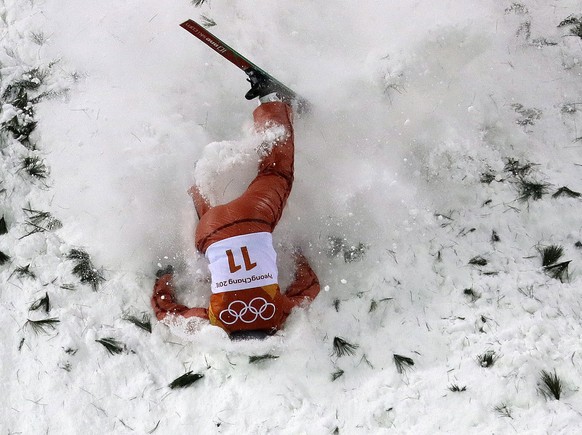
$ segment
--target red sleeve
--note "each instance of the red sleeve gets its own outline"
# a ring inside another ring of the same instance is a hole
[[[296,268],[295,279],[290,285],[283,296],[285,313],[289,314],[294,307],[313,301],[320,291],[320,284],[318,278],[306,259],[303,255],[299,254],[295,257]]]
[[[162,320],[169,314],[176,315],[180,315],[186,318],[197,317],[208,319],[208,313],[207,309],[198,307],[190,308],[184,305],[176,303],[174,296],[174,290],[172,282],[172,274],[166,274],[157,279],[154,288],[151,303],[158,320]]]

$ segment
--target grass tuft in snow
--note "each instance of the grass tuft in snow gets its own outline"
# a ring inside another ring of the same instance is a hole
[[[563,381],[557,376],[555,369],[553,373],[542,370],[540,374],[541,380],[540,392],[547,398],[553,398],[559,401],[563,391]]]
[[[199,7],[206,3],[209,0],[191,0],[191,1],[194,6]]]
[[[336,312],[339,312],[340,307],[341,303],[340,299],[336,298],[333,302],[334,310],[335,308]]]
[[[95,340],[97,342],[103,345],[106,349],[108,353],[112,355],[117,354],[121,354],[125,349],[125,345],[111,337],[106,337],[108,338],[104,338]]]
[[[563,255],[563,246],[551,245],[540,250],[542,258],[542,265],[545,271],[549,276],[562,282],[568,281],[569,276],[569,265],[571,261],[558,262]]]
[[[36,277],[35,273],[30,270],[30,264],[29,264],[25,266],[18,267],[13,271],[9,278],[15,275],[19,278],[28,278],[35,279]]]
[[[475,302],[476,301],[481,297],[473,288],[467,288],[463,290],[463,294],[471,299],[471,302]]]
[[[414,361],[412,358],[396,354],[393,354],[393,357],[398,373],[402,374],[403,373],[407,370],[414,366]]]
[[[38,86],[35,84],[30,85],[31,82],[28,80],[20,80],[22,81],[17,81],[7,86],[3,94],[2,95],[2,99],[7,103],[18,109],[24,110],[29,107],[29,102],[27,90],[32,90],[37,88]]]
[[[563,247],[558,245],[551,245],[539,250],[542,257],[542,266],[545,267],[555,264],[563,255],[564,251]]]
[[[18,116],[16,116],[2,124],[1,129],[12,133],[14,138],[27,148],[33,150],[35,149],[35,145],[31,143],[29,138],[32,132],[36,129],[37,123],[32,120],[32,108],[28,108],[22,118],[25,120],[20,120]]]
[[[59,364],[58,367],[67,372],[70,372],[72,369],[72,364],[69,362],[66,362]]]
[[[333,341],[333,352],[337,357],[341,357],[347,355],[354,355],[356,350],[359,346],[355,344],[351,344],[344,339],[336,336]]]
[[[277,355],[267,354],[263,354],[265,355],[250,356],[249,359],[249,363],[255,363],[263,361],[270,359],[276,359],[280,357]]]
[[[488,261],[484,258],[481,256],[476,256],[469,260],[468,264],[473,265],[480,266],[484,266],[488,264]]]
[[[48,329],[54,330],[56,324],[61,321],[57,318],[46,318],[48,319],[35,320],[27,319],[25,326],[31,328],[36,335],[43,333],[44,334],[48,334]]]
[[[28,80],[22,80],[8,86],[2,95],[3,103],[12,106],[16,109],[16,114],[11,118],[4,121],[0,127],[0,129],[12,133],[13,137],[27,148],[34,148],[29,139],[30,134],[35,130],[37,124],[34,120],[34,108],[32,102],[29,101],[27,89],[31,89]]]
[[[542,199],[543,195],[547,194],[550,186],[549,184],[536,181],[532,180],[527,180],[524,178],[520,178],[517,180],[518,200],[522,202],[526,202],[530,200],[538,200]]]
[[[582,38],[582,18],[573,16],[575,15],[570,15],[559,24],[558,27],[570,26],[570,34]]]
[[[500,238],[498,234],[495,230],[492,230],[491,238],[491,242],[494,243],[499,242],[500,240]]]
[[[36,67],[26,72],[22,75],[22,78],[10,86],[12,86],[18,89],[33,90],[37,90],[45,81],[49,74],[48,70]]]
[[[22,158],[21,163],[21,170],[23,170],[30,176],[36,179],[44,180],[49,176],[49,171],[43,159],[37,156],[28,156]]]
[[[511,409],[509,408],[507,404],[503,403],[500,404],[494,407],[495,412],[496,412],[501,415],[500,416],[509,418],[513,418],[511,413]]]
[[[574,25],[582,23],[582,20],[574,15],[572,15],[574,14],[570,15],[565,19],[559,23],[558,27],[562,27],[570,25]]]
[[[8,233],[7,225],[5,219],[3,215],[1,219],[0,217],[0,235],[3,235]]]
[[[150,318],[148,314],[147,313],[143,313],[141,319],[136,316],[130,315],[126,315],[123,319],[133,324],[139,328],[144,330],[150,333],[152,332],[152,327]]]
[[[68,254],[67,258],[76,262],[72,272],[78,277],[82,283],[91,285],[94,291],[96,291],[101,283],[105,281],[105,279],[101,271],[97,270],[94,266],[88,254],[84,251],[77,249],[73,249]]]
[[[35,311],[41,308],[47,313],[50,311],[50,300],[47,292],[45,295],[41,298],[32,303],[30,307],[29,306],[29,311]]]
[[[40,46],[44,45],[47,40],[47,39],[46,35],[42,32],[31,32],[30,36],[30,40],[35,44],[39,46]]]
[[[496,361],[497,361],[498,357],[494,351],[488,351],[483,354],[477,356],[477,361],[481,367],[488,368],[493,366]]]
[[[202,25],[206,28],[208,28],[216,26],[217,24],[213,19],[207,16],[203,15],[201,17]]]
[[[572,190],[565,186],[564,186],[560,188],[552,195],[552,198],[557,198],[563,196],[565,196],[571,198],[577,198],[581,196],[582,194],[578,192]]]
[[[27,208],[23,208],[23,211],[28,214],[28,220],[24,223],[27,227],[27,233],[19,239],[23,239],[33,234],[60,229],[63,225],[61,221],[55,218],[48,212],[34,210],[29,207]]]
[[[452,392],[462,392],[466,391],[466,386],[461,387],[457,384],[452,384],[447,388]]]
[[[8,85],[2,94],[0,104],[8,107],[12,106],[14,113],[12,117],[3,121],[0,125],[0,130],[10,132],[17,141],[30,150],[34,150],[35,146],[30,140],[30,136],[37,126],[35,119],[35,114],[34,105],[46,98],[56,97],[66,94],[67,90],[59,91],[52,91],[41,93],[33,98],[29,98],[29,92],[33,93],[37,92],[44,83],[49,74],[49,70],[55,63],[51,63],[46,69],[34,68],[23,74],[21,79],[14,82]],[[37,39],[40,43],[41,35],[37,34]]]
[[[332,382],[336,381],[339,378],[344,375],[345,371],[341,369],[337,369],[336,371],[331,374],[331,378]]]
[[[554,265],[548,266],[544,268],[545,272],[551,277],[558,280],[562,283],[568,281],[569,277],[569,265],[572,261],[566,261]]]
[[[512,158],[508,158],[504,167],[504,171],[515,177],[523,177],[531,172],[534,165],[530,163],[523,164],[517,160]]]
[[[481,173],[480,180],[481,183],[486,184],[490,184],[494,181],[496,177],[495,173],[491,172],[492,171],[489,171]]]
[[[4,265],[6,263],[10,260],[10,256],[1,251],[0,252],[0,265]]]
[[[28,219],[27,224],[38,226],[42,225],[47,230],[54,230],[62,228],[62,222],[58,219],[54,218],[49,212],[40,211],[29,208],[23,208],[23,211],[28,214]]]
[[[194,373],[191,371],[177,378],[168,385],[171,389],[182,388],[188,387],[204,377],[204,375],[199,373]]]

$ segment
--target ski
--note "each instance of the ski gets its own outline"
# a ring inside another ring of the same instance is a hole
[[[309,107],[309,102],[297,94],[292,90],[226,44],[201,25],[190,19],[179,25],[247,74],[251,89],[246,93],[245,98],[249,100],[266,94],[272,92],[277,92],[286,102],[295,103],[298,113],[306,112]]]

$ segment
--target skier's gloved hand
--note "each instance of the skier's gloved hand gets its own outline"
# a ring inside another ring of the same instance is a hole
[[[165,268],[159,269],[156,271],[156,277],[159,278],[160,278],[165,275],[174,273],[174,269],[172,265],[167,265]]]

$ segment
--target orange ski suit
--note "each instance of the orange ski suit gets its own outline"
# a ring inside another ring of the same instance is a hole
[[[198,250],[204,254],[212,244],[234,237],[256,233],[272,233],[280,219],[292,187],[294,176],[294,140],[291,108],[283,102],[269,102],[260,105],[254,112],[255,128],[260,132],[278,124],[286,129],[286,134],[275,142],[270,152],[261,160],[256,177],[241,196],[228,203],[212,207],[194,185],[190,191],[199,219],[195,234],[195,243]],[[295,279],[284,295],[277,284],[211,294],[209,309],[196,307],[190,308],[175,302],[172,274],[168,273],[157,279],[151,302],[157,317],[161,321],[168,314],[180,315],[187,318],[194,316],[209,319],[210,323],[221,327],[229,333],[237,331],[254,330],[273,332],[280,328],[293,308],[314,299],[321,289],[317,277],[304,256],[299,254],[295,257],[296,265]]]

